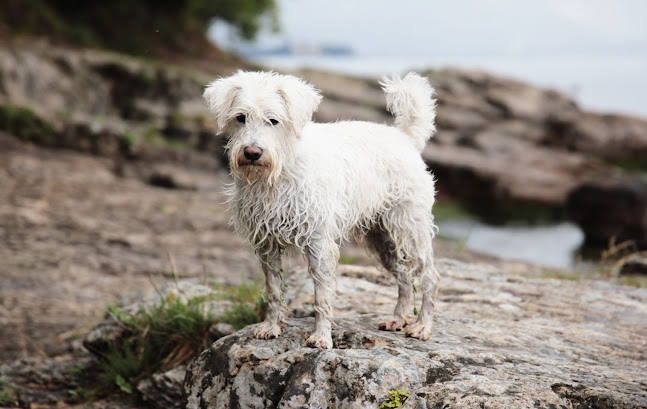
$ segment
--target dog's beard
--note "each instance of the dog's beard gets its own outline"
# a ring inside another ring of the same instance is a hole
[[[267,167],[260,165],[253,165],[244,165],[239,168],[239,177],[249,184],[256,182],[261,181],[268,178],[269,172]]]
[[[235,179],[246,184],[252,184],[258,182],[272,184],[276,178],[276,169],[272,161],[266,158],[262,158],[256,161],[250,161],[244,158],[239,157],[230,159],[230,166],[231,172]]]

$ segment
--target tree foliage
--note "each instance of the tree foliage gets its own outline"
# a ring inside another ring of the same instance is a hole
[[[215,19],[223,20],[235,27],[243,38],[252,40],[265,23],[276,25],[277,4],[275,0],[67,0],[2,0],[2,10],[0,14],[0,24],[13,33],[46,36],[56,40],[82,45],[101,47],[134,53],[153,53],[161,47],[179,50],[206,44],[206,30]]]

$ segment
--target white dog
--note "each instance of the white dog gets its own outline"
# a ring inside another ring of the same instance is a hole
[[[332,348],[331,328],[336,269],[341,241],[350,238],[364,242],[379,258],[382,265],[397,277],[399,294],[393,317],[379,325],[380,329],[395,331],[406,329],[406,335],[425,340],[429,338],[432,328],[434,300],[438,287],[439,277],[434,267],[432,240],[435,230],[432,213],[435,193],[434,182],[419,154],[435,130],[435,102],[432,98],[433,90],[426,79],[412,72],[402,79],[396,77],[382,81],[389,111],[396,117],[394,126],[355,121],[322,124],[310,122],[322,97],[311,85],[296,77],[269,72],[239,72],[235,75],[211,82],[203,94],[215,118],[218,133],[226,132],[230,137],[227,147],[234,182],[228,193],[235,229],[248,239],[260,259],[266,279],[268,310],[266,319],[255,331],[255,337],[266,339],[280,336],[286,326],[281,289],[281,254],[294,249],[303,250],[315,288],[315,329],[305,343],[309,347]],[[411,280],[415,276],[419,277],[422,306],[415,324],[408,314],[416,288]]]

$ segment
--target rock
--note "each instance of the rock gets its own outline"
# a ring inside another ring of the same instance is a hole
[[[605,166],[596,164],[577,154],[533,146],[518,139],[510,139],[494,131],[475,135],[471,140],[480,146],[439,145],[430,144],[423,150],[423,158],[436,177],[439,191],[456,198],[467,204],[468,208],[478,214],[488,216],[487,212],[498,206],[538,206],[550,209],[557,209],[563,206],[570,191],[589,178],[592,173],[606,170]]]
[[[231,325],[227,323],[216,323],[209,328],[209,333],[216,339],[218,339],[225,336],[230,335],[237,330]]]
[[[97,386],[91,382],[96,382],[96,360],[85,352],[79,351],[74,354],[45,359],[25,359],[6,364],[0,364],[0,392],[11,393],[17,402],[15,406],[6,402],[7,396],[1,394],[4,407],[37,408],[53,408],[72,407],[82,409],[124,409],[133,408],[132,399],[126,395],[115,394],[108,396],[95,396],[89,400]],[[6,384],[9,388],[5,389]]]
[[[619,274],[624,275],[631,275],[638,274],[647,276],[647,257],[632,257],[622,263],[622,265],[620,268]]]
[[[583,111],[572,120],[564,120],[556,117],[549,119],[548,125],[556,134],[548,136],[544,143],[559,146],[567,149],[591,154],[604,158],[635,161],[643,158],[642,165],[645,165],[644,159],[647,154],[647,120],[621,115],[597,114]]]
[[[159,65],[149,64],[137,59],[94,50],[76,50],[36,43],[8,42],[0,45],[0,106],[26,108],[31,112],[31,124],[21,132],[11,132],[17,136],[41,145],[71,149],[109,157],[115,157],[128,139],[127,144],[142,143],[178,143],[197,148],[206,135],[212,133],[208,123],[208,111],[201,97],[203,86],[211,79],[211,75],[197,74]],[[6,128],[3,123],[0,111],[0,129]]]
[[[182,387],[185,376],[185,366],[180,366],[164,372],[154,374],[138,383],[137,388],[141,395],[143,401],[147,403],[150,407],[163,409],[182,408]]]
[[[625,178],[612,178],[603,178],[583,184],[569,193],[567,205],[570,217],[579,224],[585,234],[587,242],[606,246],[612,238],[618,243],[630,240],[640,247],[647,247],[647,180],[639,177]]]
[[[594,407],[607,408],[647,408],[647,384],[645,380],[645,341],[647,334],[647,290],[618,287],[600,282],[565,282],[557,280],[534,280],[504,275],[489,267],[441,259],[437,263],[443,279],[438,301],[433,339],[425,343],[406,337],[402,334],[379,331],[376,326],[394,306],[396,287],[377,283],[371,270],[340,272],[338,279],[340,291],[333,335],[334,350],[318,350],[304,347],[304,342],[313,326],[313,318],[288,319],[290,326],[282,337],[272,340],[257,340],[252,337],[255,326],[248,327],[216,342],[188,365],[184,388],[187,408],[287,408],[308,407],[331,408],[377,407],[386,401],[390,390],[406,390],[410,396],[404,406],[412,408],[469,408],[473,407],[550,408]],[[287,277],[290,308],[298,307],[297,295],[311,290],[304,287],[309,278],[304,272]],[[345,305],[362,311],[346,310]]]
[[[423,158],[437,178],[438,190],[467,204],[470,210],[484,217],[493,219],[510,218],[510,208],[541,208],[556,213],[563,208],[569,191],[590,179],[592,175],[610,173],[610,167],[579,152],[544,143],[549,134],[561,141],[568,132],[558,133],[552,125],[558,118],[565,123],[572,124],[578,121],[582,113],[571,99],[555,91],[538,89],[516,81],[469,70],[446,69],[427,72],[436,89],[438,101],[438,132],[423,152]]]

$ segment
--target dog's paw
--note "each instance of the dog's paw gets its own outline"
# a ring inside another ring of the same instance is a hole
[[[268,339],[277,338],[281,336],[284,330],[287,326],[287,323],[283,322],[277,323],[273,323],[266,321],[260,324],[255,330],[253,334],[255,338],[260,339]]]
[[[419,321],[407,327],[406,331],[406,335],[410,337],[417,338],[424,341],[428,340],[431,336],[432,330],[432,325],[421,322]]]
[[[306,345],[307,347],[323,349],[331,349],[333,346],[332,339],[329,335],[328,337],[312,334],[306,341]]]
[[[411,323],[405,318],[397,316],[394,316],[379,324],[379,329],[389,331],[401,331]]]

